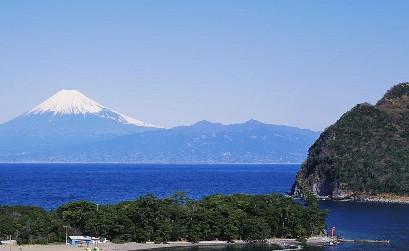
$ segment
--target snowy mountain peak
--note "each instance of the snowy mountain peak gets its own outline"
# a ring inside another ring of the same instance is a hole
[[[55,114],[78,114],[97,113],[102,111],[105,107],[76,90],[62,90],[57,93],[33,109],[28,114],[37,114],[42,113],[51,112]]]
[[[61,116],[66,115],[83,115],[81,116],[90,115],[102,118],[113,120],[122,124],[137,125],[135,126],[147,127],[162,128],[130,117],[110,109],[89,98],[77,90],[61,90],[54,95],[25,114],[27,116],[47,114],[57,115]]]

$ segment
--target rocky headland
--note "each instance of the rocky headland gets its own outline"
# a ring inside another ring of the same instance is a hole
[[[409,83],[402,83],[391,88],[375,106],[367,103],[359,104],[346,113],[333,125],[327,128],[309,150],[308,158],[301,167],[291,191],[292,195],[303,198],[307,193],[311,193],[322,199],[341,200],[369,201],[399,203],[409,203]]]

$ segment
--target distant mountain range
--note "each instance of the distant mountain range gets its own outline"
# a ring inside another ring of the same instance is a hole
[[[309,130],[285,126],[269,125],[253,120],[240,124],[226,125],[205,121],[201,121],[191,126],[183,126],[167,129],[132,118],[101,105],[78,91],[68,90],[62,90],[30,111],[0,126],[0,162],[120,162],[163,163],[289,163],[302,162],[305,158],[309,147],[318,137],[320,133]]]

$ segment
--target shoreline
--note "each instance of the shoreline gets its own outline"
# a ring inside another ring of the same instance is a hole
[[[409,204],[409,196],[401,196],[389,194],[380,194],[378,195],[369,195],[365,196],[362,198],[357,197],[359,198],[356,199],[361,200],[364,202],[375,202],[380,203],[399,204]]]
[[[193,247],[210,246],[220,246],[243,245],[275,245],[281,248],[276,250],[302,250],[301,243],[294,239],[288,239],[272,238],[274,239],[269,239],[264,243],[254,243],[237,240],[231,243],[224,241],[199,241],[198,243],[194,243],[183,241],[171,242],[158,244],[154,244],[153,242],[140,243],[132,242],[119,244],[113,243],[102,243],[97,246],[106,251],[127,251],[150,250],[161,248]],[[60,244],[46,244],[44,245],[11,245],[0,245],[0,251],[73,251],[84,251],[87,245],[80,246],[76,246]],[[328,237],[321,237],[310,237],[307,241],[307,245],[329,245],[332,240]],[[90,247],[94,247],[93,243]]]
[[[323,201],[344,202],[349,202],[370,203],[393,204],[397,204],[408,205],[409,203],[409,196],[402,196],[390,194],[367,195],[360,194],[357,194],[349,197],[341,198],[332,198],[328,196],[317,196],[317,199]],[[292,198],[298,198],[296,197],[292,196],[294,197]]]

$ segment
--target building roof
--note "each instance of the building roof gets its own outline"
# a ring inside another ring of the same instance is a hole
[[[11,245],[17,244],[17,241],[15,240],[3,240],[5,241],[0,241],[0,242],[2,245],[13,244]]]
[[[91,237],[87,236],[70,236],[68,237],[72,240],[91,240]]]

